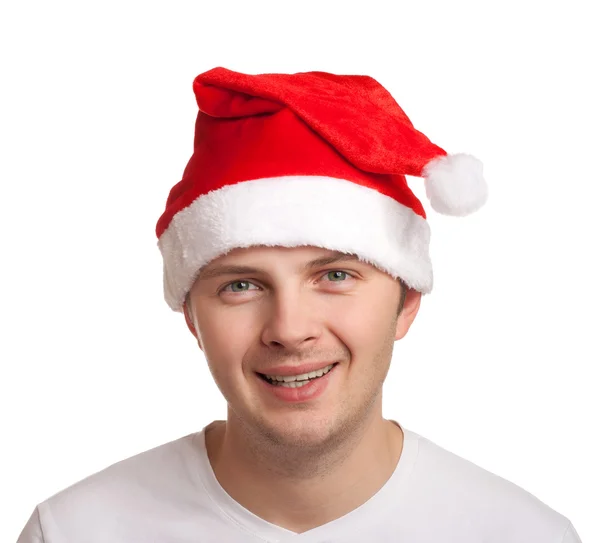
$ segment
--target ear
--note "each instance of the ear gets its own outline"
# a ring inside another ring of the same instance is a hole
[[[192,334],[196,339],[198,345],[201,350],[204,351],[201,340],[200,339],[195,325],[192,321],[191,315],[192,313],[191,305],[188,302],[187,297],[183,307],[183,311],[187,327]]]
[[[187,326],[190,331],[195,338],[198,339],[197,334],[197,330],[196,332],[195,326],[190,317],[191,311],[187,298],[185,299],[183,306],[183,312]]]
[[[415,319],[419,309],[422,295],[421,292],[409,288],[406,293],[404,304],[401,312],[397,319],[395,340],[399,340],[405,337],[410,327]]]

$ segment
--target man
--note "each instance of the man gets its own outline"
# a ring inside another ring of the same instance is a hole
[[[394,342],[405,337],[419,310],[421,296],[432,288],[428,225],[422,205],[407,186],[405,175],[423,176],[432,208],[443,213],[463,216],[480,208],[488,197],[480,161],[468,155],[450,156],[415,129],[390,94],[372,78],[322,73],[245,75],[218,67],[198,76],[193,84],[199,107],[193,154],[179,183],[172,189],[156,230],[164,263],[165,299],[172,309],[182,312],[228,405],[227,421],[214,421],[203,430],[115,464],[39,504],[20,537],[19,542],[207,542],[254,541],[353,542],[570,543],[581,541],[569,520],[522,489],[458,457],[382,415],[382,386],[389,368]]]

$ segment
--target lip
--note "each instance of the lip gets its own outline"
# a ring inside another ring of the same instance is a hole
[[[306,363],[294,366],[279,366],[271,368],[265,371],[256,371],[260,374],[274,376],[287,376],[300,375],[322,369],[332,364],[336,365],[337,361],[329,361],[325,362]]]
[[[273,398],[281,402],[288,403],[302,403],[314,401],[324,394],[329,387],[338,380],[337,372],[337,363],[328,373],[319,378],[313,380],[309,383],[301,387],[295,388],[291,388],[278,385],[274,385],[258,375],[255,380],[259,381],[259,387]],[[305,366],[298,366],[293,369],[302,368]],[[318,367],[313,364],[312,367]]]

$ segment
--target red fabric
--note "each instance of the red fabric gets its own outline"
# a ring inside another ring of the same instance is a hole
[[[406,115],[385,88],[369,76],[336,75],[323,72],[248,75],[221,68],[215,68],[198,76],[193,86],[199,108],[195,131],[194,152],[186,167],[182,180],[173,187],[169,195],[165,211],[157,223],[156,234],[160,237],[176,213],[191,204],[198,196],[225,186],[248,180],[289,175],[320,175],[349,180],[386,194],[425,218],[425,211],[406,183],[405,175],[419,176],[424,166],[432,159],[446,153],[415,129]]]

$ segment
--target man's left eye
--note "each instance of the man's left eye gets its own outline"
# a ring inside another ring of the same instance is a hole
[[[350,275],[346,272],[337,270],[335,271],[331,271],[326,274],[328,278],[329,279],[334,282],[340,282],[341,279],[345,279],[345,278]]]

